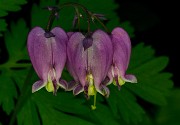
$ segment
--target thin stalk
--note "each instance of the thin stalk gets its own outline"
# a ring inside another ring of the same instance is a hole
[[[92,15],[93,17],[94,18],[101,24],[106,31],[107,32],[111,32],[109,30],[102,22],[97,16]]]
[[[96,109],[96,98],[97,92],[95,91],[94,99],[94,103],[95,104],[91,105],[91,109],[94,110]]]
[[[88,22],[88,33],[90,33],[90,27],[91,15],[88,10],[87,8],[80,4],[76,3],[64,3],[66,4],[62,4],[60,7],[60,9],[61,9],[67,6],[74,6],[72,7],[76,6],[74,7],[80,7],[86,14]]]
[[[49,18],[48,23],[45,29],[46,32],[49,32],[51,30],[52,26],[53,23],[56,17],[56,14],[58,10],[56,9],[54,9],[54,11],[53,9]]]

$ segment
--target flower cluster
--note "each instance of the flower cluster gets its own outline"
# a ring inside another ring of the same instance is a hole
[[[88,31],[85,35],[80,32],[65,32],[61,27],[55,27],[51,31],[49,27],[52,21],[51,19],[47,29],[45,30],[39,27],[36,27],[32,29],[28,36],[27,45],[28,50],[31,61],[34,68],[40,80],[34,83],[32,87],[32,92],[35,92],[44,87],[45,87],[48,92],[53,92],[55,95],[59,87],[64,89],[67,91],[73,90],[73,94],[77,95],[83,91],[88,99],[89,96],[96,96],[97,91],[104,96],[109,97],[110,92],[107,86],[112,83],[120,88],[126,82],[136,83],[137,81],[135,75],[126,75],[126,71],[128,67],[129,62],[131,53],[131,42],[129,37],[126,31],[119,27],[116,27],[111,33],[107,33],[99,29],[93,32]],[[62,71],[65,66],[74,79],[73,81],[66,81],[61,78]],[[54,15],[57,16],[57,12],[53,10]],[[92,13],[92,17],[98,18]],[[91,14],[90,12],[87,14]]]
[[[112,83],[118,86],[118,88],[126,82],[136,83],[137,81],[134,75],[125,75],[129,63],[131,50],[131,44],[130,39],[127,33],[123,29],[118,27],[113,30],[110,35],[105,32],[101,30],[97,30],[92,33],[85,36],[80,32],[70,32],[66,33],[62,28],[56,27],[49,32],[45,32],[41,27],[35,27],[29,34],[27,44],[29,55],[34,68],[40,80],[34,83],[32,88],[32,92],[37,91],[43,87],[46,87],[47,91],[55,93],[59,87],[63,88],[66,90],[73,90],[74,96],[84,91],[88,95],[94,95],[96,91],[105,96],[109,96],[109,90],[106,86]],[[65,65],[65,63],[69,72],[74,78],[74,82],[67,82],[61,79],[61,74]]]

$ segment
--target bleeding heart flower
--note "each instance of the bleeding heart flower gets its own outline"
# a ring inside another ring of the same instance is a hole
[[[110,82],[114,81],[112,82],[119,87],[120,90],[120,86],[124,84],[126,82],[137,83],[137,80],[135,76],[133,75],[126,75],[126,71],[128,67],[131,53],[131,42],[129,37],[126,31],[121,28],[118,27],[114,29],[111,34],[111,38],[113,46],[113,60],[111,68],[109,74],[108,72],[109,79],[110,77]]]
[[[43,87],[46,87],[47,91],[56,93],[57,90],[59,86],[65,89],[67,88],[67,85],[65,81],[61,79],[61,74],[65,64],[66,60],[66,45],[68,40],[67,35],[64,30],[58,27],[56,27],[49,32],[45,32],[42,28],[38,27],[34,27],[31,31],[28,36],[27,45],[28,50],[31,61],[34,68],[36,72],[40,79],[40,80],[34,83],[32,87],[32,92],[36,92],[37,91]]]
[[[108,34],[102,31],[102,30],[98,30],[93,33],[85,37],[82,33],[78,32],[74,33],[69,33],[70,38],[69,39],[67,46],[67,53],[68,57],[67,62],[67,66],[68,70],[73,77],[76,83],[79,83],[75,87],[73,91],[74,95],[76,95],[84,91],[87,96],[96,95],[96,91],[100,93],[105,96],[109,96],[109,90],[106,86],[106,77],[111,65],[112,61],[113,50],[111,40]]]

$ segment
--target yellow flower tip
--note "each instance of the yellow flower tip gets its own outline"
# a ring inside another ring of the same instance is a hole
[[[118,77],[118,83],[117,82],[114,78],[113,81],[113,83],[116,87],[117,85],[118,84],[121,86],[125,84],[125,81],[120,77]]]
[[[88,74],[86,77],[87,80],[89,84],[88,89],[88,96],[92,96],[95,95],[96,91],[94,84],[94,80],[92,74]]]
[[[91,105],[91,109],[94,110],[97,108],[95,107],[97,106]]]
[[[91,109],[94,110],[96,109],[96,96],[97,92],[95,87],[94,84],[94,79],[92,75],[93,74],[89,74],[86,76],[86,80],[87,80],[89,84],[88,89],[88,94],[87,92],[88,96],[94,96],[94,103],[95,104],[91,105]]]
[[[94,85],[90,85],[88,88],[88,96],[92,96],[95,95],[96,91]]]
[[[49,92],[54,92],[54,87],[52,82],[48,82],[46,86],[46,90]]]
[[[125,83],[125,81],[120,77],[118,77],[118,81],[120,86],[124,85]]]

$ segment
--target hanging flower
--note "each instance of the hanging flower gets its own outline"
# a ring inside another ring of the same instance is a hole
[[[73,33],[69,33],[70,39],[69,37],[69,41],[67,45],[67,53],[68,57],[67,62],[67,66],[68,70],[73,77],[76,83],[78,83],[75,87],[73,91],[74,95],[76,95],[84,91],[88,98],[90,96],[96,95],[96,92],[98,92],[105,96],[109,96],[109,90],[106,86],[106,77],[109,69],[112,62],[112,55],[113,53],[111,40],[108,34],[104,32],[101,30],[96,30],[95,32],[86,36],[79,32]]]
[[[57,90],[59,86],[65,89],[67,88],[67,85],[65,81],[61,79],[61,74],[65,64],[66,60],[66,44],[68,40],[67,36],[63,29],[56,27],[49,32],[45,32],[42,28],[38,27],[34,27],[31,31],[28,36],[27,45],[28,50],[31,61],[34,68],[36,72],[40,79],[40,80],[34,83],[32,87],[32,92],[35,92],[44,87],[46,87],[47,91],[56,93]]]
[[[124,84],[126,82],[137,83],[137,80],[135,76],[133,75],[126,75],[126,71],[128,67],[131,53],[131,42],[129,37],[126,31],[121,28],[118,27],[114,29],[111,34],[111,38],[113,46],[113,60],[111,68],[109,74],[108,72],[109,79],[110,77],[110,82],[114,81],[112,82],[119,87],[120,90],[120,86]]]

